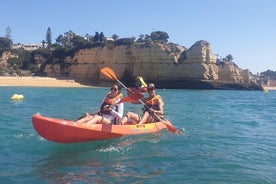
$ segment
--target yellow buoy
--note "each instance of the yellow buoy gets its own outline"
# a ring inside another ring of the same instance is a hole
[[[21,93],[20,95],[18,94],[14,94],[11,98],[11,100],[20,100],[24,99],[24,97]]]

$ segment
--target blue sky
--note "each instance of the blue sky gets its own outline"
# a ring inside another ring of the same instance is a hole
[[[275,57],[276,49],[276,0],[96,0],[46,0],[42,1],[36,0],[11,0],[1,2],[0,21],[0,36],[4,37],[6,33],[6,29],[9,25],[12,31],[11,35],[14,43],[41,43],[41,41],[46,39],[46,32],[48,27],[51,27],[53,43],[59,34],[63,34],[70,30],[82,36],[86,34],[94,35],[95,31],[102,32],[108,37],[115,33],[121,38],[134,36],[138,38],[140,34],[149,34],[154,31],[164,31],[168,33],[169,37],[169,41],[190,48],[197,40],[206,40],[211,44],[213,52],[222,57],[231,54],[236,64],[243,69],[248,69],[254,74],[268,70],[276,71]]]

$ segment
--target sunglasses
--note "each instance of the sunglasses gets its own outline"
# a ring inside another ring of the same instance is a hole
[[[109,90],[114,91],[118,91],[118,89],[116,88],[112,88]]]
[[[149,88],[146,90],[151,91],[155,90],[153,89],[155,88]]]

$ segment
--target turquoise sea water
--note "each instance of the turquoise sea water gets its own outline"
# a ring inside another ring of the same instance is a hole
[[[165,131],[155,134],[123,137],[118,139],[75,144],[61,144],[50,142],[40,137],[32,127],[31,116],[36,113],[57,118],[76,119],[85,112],[97,110],[108,88],[88,88],[83,89],[69,88],[43,88],[21,87],[0,87],[0,183],[105,183],[187,183],[191,184],[222,183],[242,183],[255,184],[276,183],[276,91],[270,91],[266,94],[261,91],[227,91],[205,90],[158,90],[165,102],[166,117],[180,130],[185,130],[184,134],[178,135]],[[140,111],[142,105],[125,104],[125,110]],[[26,98],[21,101],[13,101],[9,99],[14,93],[23,94]]]

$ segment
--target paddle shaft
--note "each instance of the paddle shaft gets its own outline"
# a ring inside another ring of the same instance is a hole
[[[122,82],[117,79],[117,82],[126,89],[129,90],[129,88],[125,86]]]

